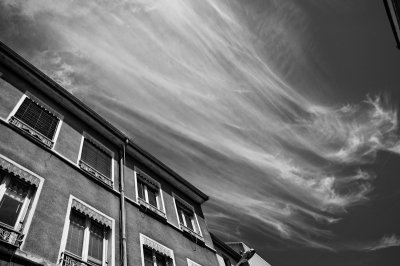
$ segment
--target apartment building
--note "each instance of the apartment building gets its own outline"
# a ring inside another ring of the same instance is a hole
[[[119,265],[146,266],[166,265],[171,266],[201,266],[218,265],[216,254],[210,234],[207,228],[201,206],[208,199],[206,195],[157,159],[130,140],[127,136],[5,45],[0,42],[0,265],[53,265],[84,266],[88,265],[115,266]]]

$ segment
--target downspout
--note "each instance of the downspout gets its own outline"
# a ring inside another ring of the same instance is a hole
[[[125,168],[126,160],[126,147],[129,141],[127,138],[124,144],[123,143],[122,153],[120,157],[120,193],[121,215],[121,240],[122,246],[121,248],[122,266],[127,266],[127,258],[126,237],[126,215],[125,202],[124,181]]]

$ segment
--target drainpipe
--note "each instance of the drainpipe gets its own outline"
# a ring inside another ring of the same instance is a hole
[[[122,245],[121,252],[122,262],[122,266],[127,266],[127,258],[126,237],[126,217],[125,202],[124,181],[125,168],[126,160],[126,147],[129,141],[127,138],[125,142],[123,145],[122,149],[122,153],[120,157],[120,193],[121,215],[121,240]]]

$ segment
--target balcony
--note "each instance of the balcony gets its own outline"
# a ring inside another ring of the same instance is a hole
[[[21,232],[17,231],[2,223],[0,223],[0,242],[6,243],[17,248],[20,247],[21,244],[24,236]]]

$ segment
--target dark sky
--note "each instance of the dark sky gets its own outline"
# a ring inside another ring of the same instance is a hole
[[[382,1],[368,0],[249,0],[225,1],[221,0],[187,1],[173,0],[133,1],[17,1],[5,0],[0,3],[0,39],[130,136],[140,145],[156,156],[211,197],[204,207],[209,229],[226,241],[242,241],[254,248],[272,265],[400,265],[400,199],[398,171],[400,149],[397,110],[399,105],[400,57]]]

